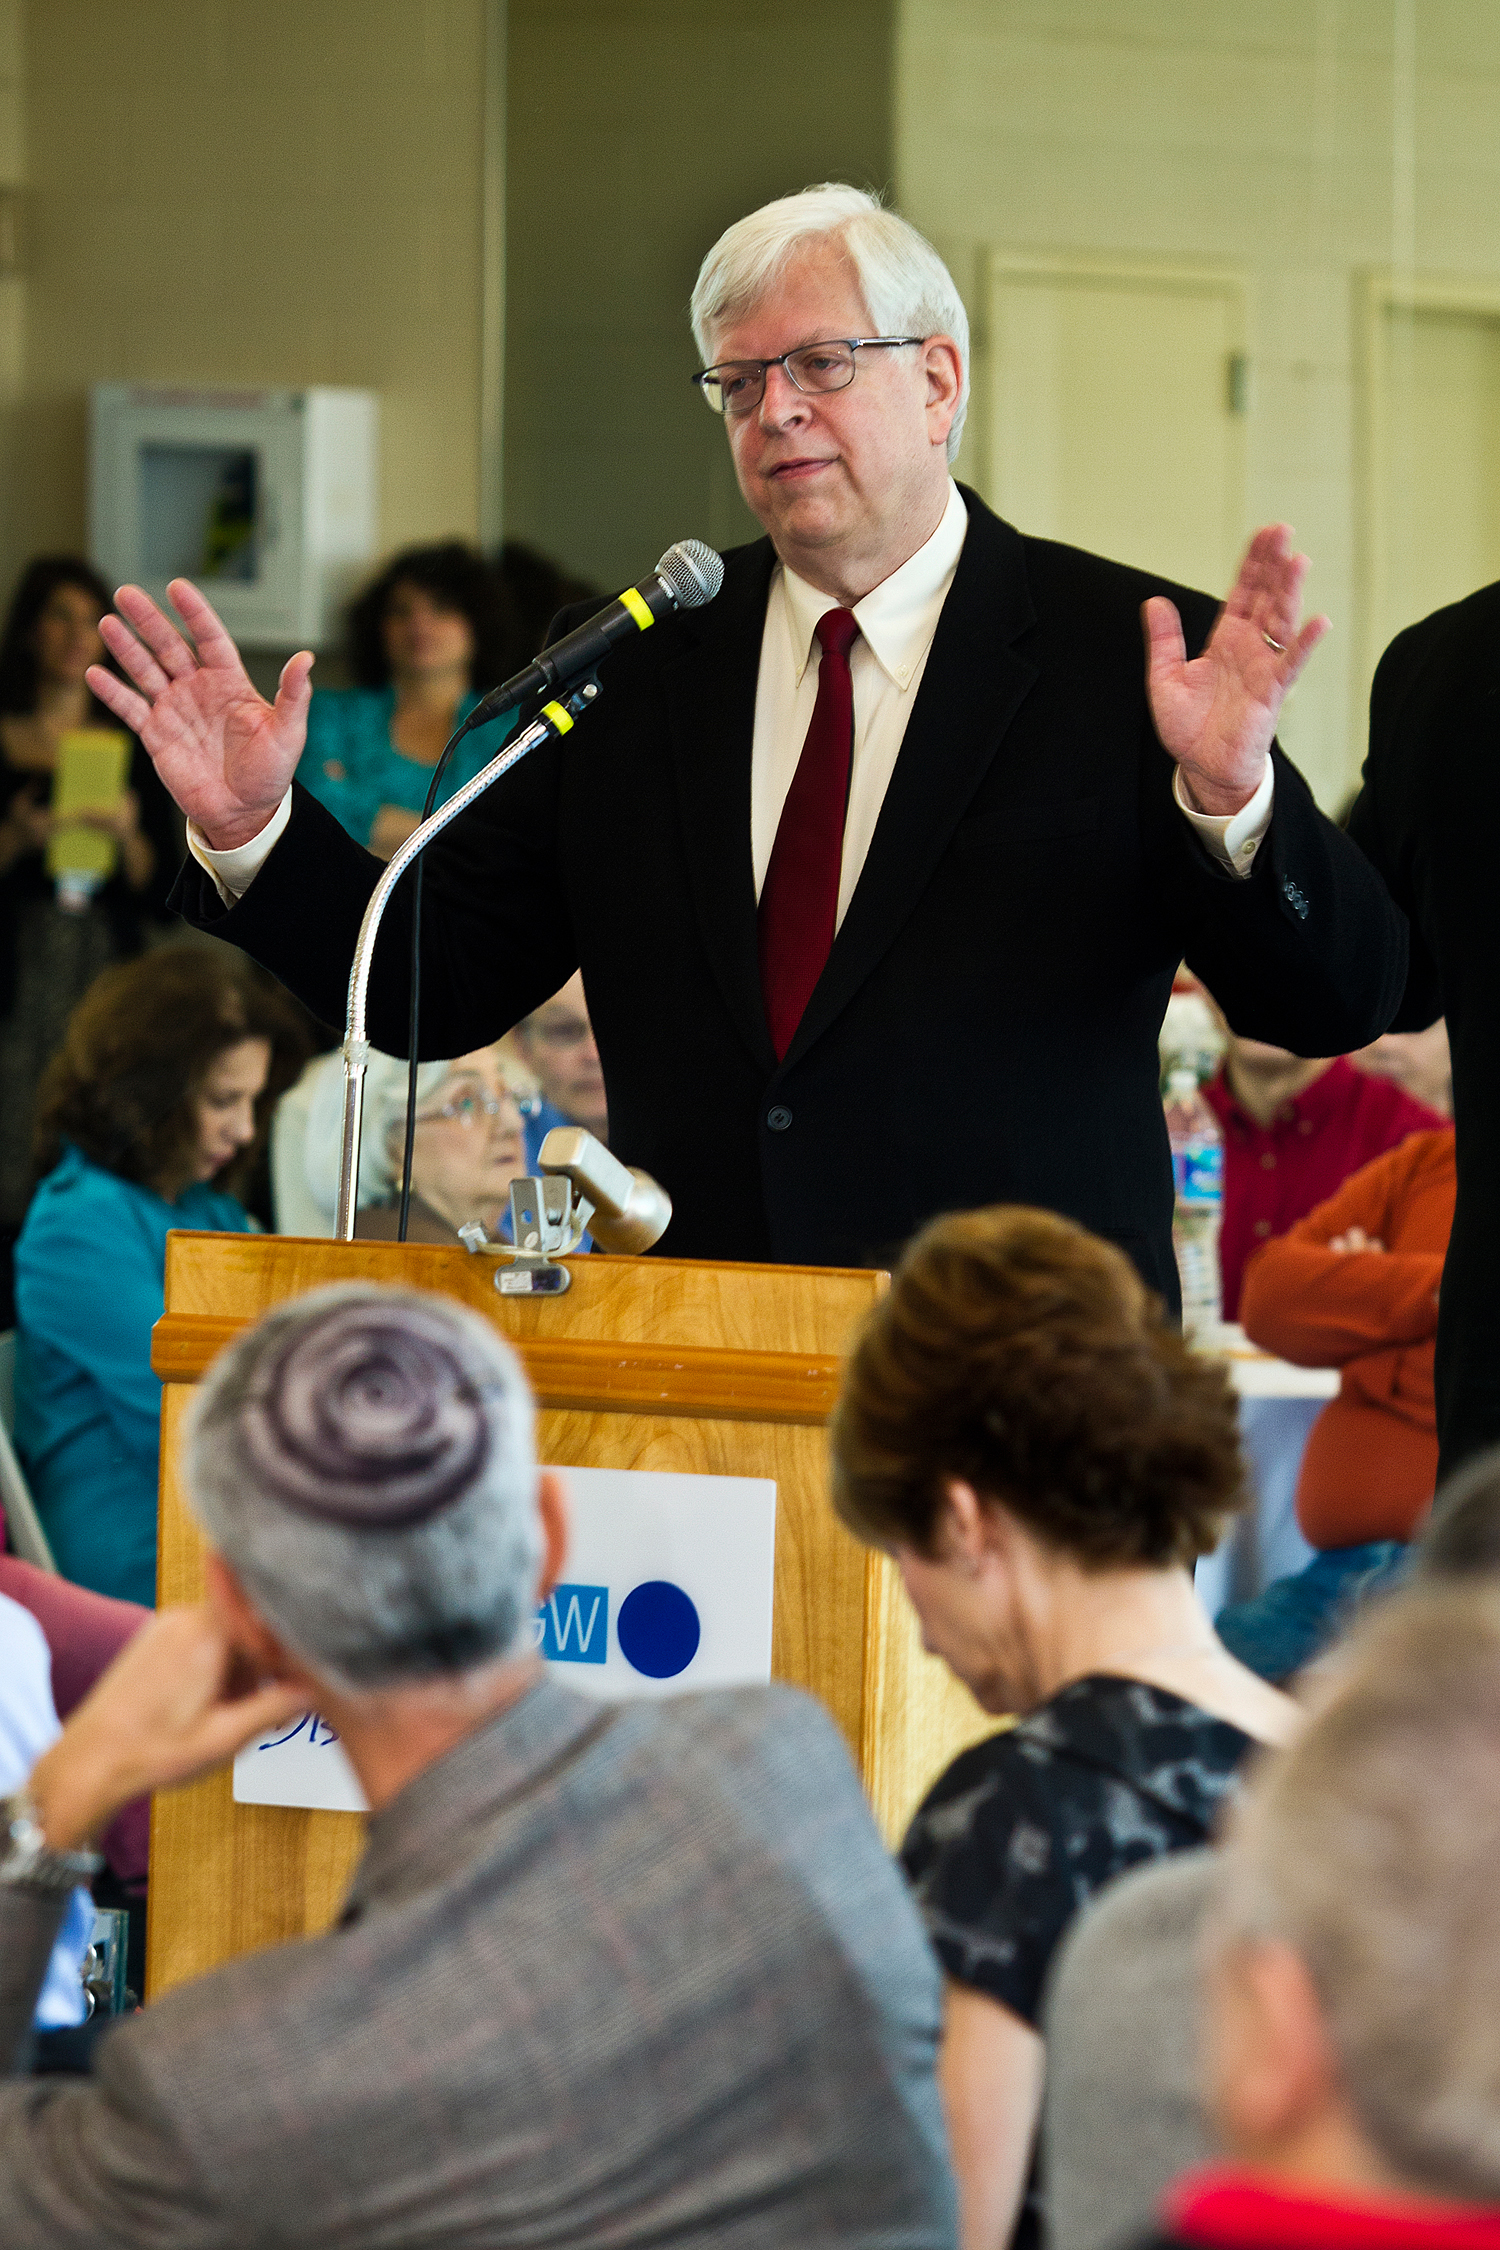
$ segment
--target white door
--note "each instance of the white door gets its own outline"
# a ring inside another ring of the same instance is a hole
[[[1244,538],[1244,431],[1248,386],[1242,285],[1223,273],[1023,261],[997,251],[988,260],[987,340],[976,405],[982,490],[992,506],[1025,532],[1052,537],[1220,594],[1232,579]]]
[[[1402,627],[1500,577],[1500,313],[1430,304],[1400,305],[1381,303],[1374,338],[1377,360],[1373,373],[1380,392],[1379,450],[1368,469],[1379,487],[1371,499],[1380,533],[1370,588],[1374,645],[1377,653]]]

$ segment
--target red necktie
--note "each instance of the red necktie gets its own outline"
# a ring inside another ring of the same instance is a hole
[[[794,777],[785,800],[761,892],[758,915],[759,962],[767,1019],[778,1061],[784,1057],[827,960],[834,940],[853,742],[853,699],[849,651],[860,630],[852,611],[840,608],[825,613],[814,628],[822,649],[815,706]]]

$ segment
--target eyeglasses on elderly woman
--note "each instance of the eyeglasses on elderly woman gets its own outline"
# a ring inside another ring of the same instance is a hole
[[[467,1091],[433,1108],[417,1111],[416,1124],[438,1121],[455,1121],[467,1129],[473,1129],[481,1119],[492,1120],[513,1106],[524,1115],[529,1105],[516,1102],[508,1092],[497,1096],[484,1096]]]

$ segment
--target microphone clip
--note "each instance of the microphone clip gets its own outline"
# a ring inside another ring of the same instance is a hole
[[[573,1285],[570,1267],[557,1261],[579,1248],[587,1226],[574,1207],[572,1182],[564,1176],[514,1178],[509,1185],[512,1244],[491,1242],[477,1221],[460,1228],[459,1236],[472,1256],[488,1252],[508,1261],[497,1266],[493,1286],[502,1294],[562,1295]]]
[[[513,1179],[510,1184],[511,1244],[493,1243],[476,1221],[458,1230],[470,1254],[492,1253],[511,1262],[498,1266],[493,1283],[499,1293],[560,1295],[572,1286],[572,1270],[557,1261],[577,1251],[592,1227],[598,1248],[617,1254],[639,1254],[660,1239],[673,1215],[670,1197],[648,1173],[622,1165],[593,1135],[578,1127],[554,1127],[547,1135],[538,1154],[539,1175]]]

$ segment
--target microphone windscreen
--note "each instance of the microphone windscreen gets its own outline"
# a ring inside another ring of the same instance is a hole
[[[662,556],[657,566],[657,574],[668,587],[680,609],[705,605],[717,595],[723,583],[724,566],[720,555],[703,541],[686,540],[677,543]]]

